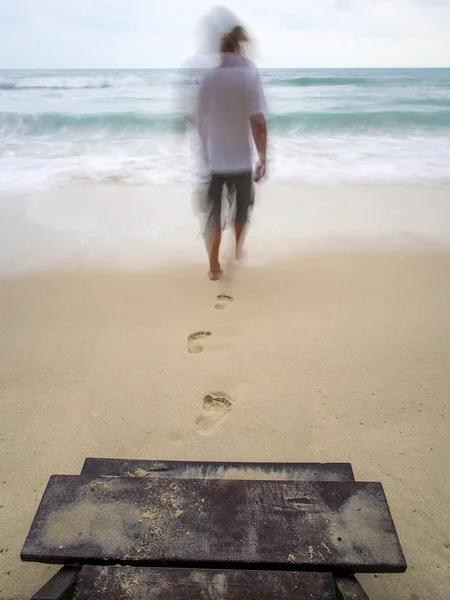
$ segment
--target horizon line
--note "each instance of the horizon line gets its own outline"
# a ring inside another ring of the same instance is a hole
[[[411,69],[423,70],[430,69],[450,69],[450,65],[446,66],[365,66],[351,67],[347,66],[335,67],[290,67],[258,66],[259,69],[273,69],[296,70],[364,70],[388,70]],[[93,71],[136,70],[189,70],[189,67],[101,67],[15,67],[0,67],[0,71],[12,71],[53,70],[88,70]]]

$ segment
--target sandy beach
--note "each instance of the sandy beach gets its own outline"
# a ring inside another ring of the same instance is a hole
[[[84,235],[85,245],[59,221],[59,229],[43,219],[22,223],[12,218],[9,241],[15,249],[4,262],[5,273],[0,282],[0,407],[0,600],[20,600],[30,597],[55,572],[57,567],[20,562],[19,553],[50,474],[77,474],[86,456],[196,460],[262,461],[350,461],[359,480],[382,481],[408,564],[405,575],[360,575],[360,580],[371,600],[446,600],[450,574],[449,457],[450,392],[450,250],[443,244],[449,223],[444,220],[448,188],[387,189],[337,187],[335,195],[349,202],[331,207],[331,191],[269,186],[256,213],[247,263],[230,265],[222,282],[208,281],[200,241],[196,239],[190,205],[176,222],[189,214],[191,228],[181,264],[168,263],[136,264],[119,259],[138,255],[146,232],[130,252],[132,235],[123,231],[99,252],[99,234]],[[304,229],[309,231],[308,249],[289,224],[277,222],[272,202],[289,195],[303,198]],[[205,411],[204,397],[219,392],[230,400],[226,411]],[[67,223],[85,223],[83,199],[80,210],[67,217]],[[166,232],[163,249],[182,234],[176,228]],[[29,259],[40,252],[50,258],[41,269]],[[130,194],[130,206],[140,206],[139,191]],[[14,235],[23,228],[35,246]],[[318,239],[321,219],[330,239]],[[356,216],[354,208],[361,196],[365,203]],[[190,341],[189,336],[200,331],[210,334]],[[428,207],[420,214],[413,209],[421,202]],[[96,264],[86,260],[90,253],[99,259]],[[56,193],[46,197],[53,208]],[[221,293],[233,299],[216,299]]]

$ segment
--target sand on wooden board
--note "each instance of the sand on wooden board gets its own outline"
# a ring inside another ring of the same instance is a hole
[[[450,370],[450,255],[429,253],[418,255],[318,253],[300,254],[288,263],[233,269],[231,276],[216,284],[207,280],[204,266],[185,266],[138,274],[110,272],[50,273],[1,281],[0,344],[1,395],[0,446],[2,473],[0,480],[0,599],[29,598],[56,570],[54,566],[20,563],[19,552],[50,474],[78,474],[86,456],[168,459],[251,461],[352,461],[357,480],[382,481],[410,569],[403,575],[360,576],[368,595],[375,600],[446,600],[448,592],[450,545],[448,454]],[[211,335],[191,340],[203,349],[190,353],[189,335],[209,331]],[[218,293],[234,298],[224,308],[216,309]]]

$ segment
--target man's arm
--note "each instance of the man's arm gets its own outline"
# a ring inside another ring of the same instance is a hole
[[[198,95],[196,115],[196,124],[198,133],[201,141],[202,157],[205,165],[208,165],[208,151],[207,151],[209,132],[209,110],[210,94],[208,77],[205,77],[201,83]]]
[[[256,70],[249,90],[249,118],[252,134],[258,154],[259,159],[255,176],[255,181],[258,182],[263,178],[266,172],[267,136],[267,128],[264,114],[267,110],[266,102],[263,90],[261,78]]]
[[[267,139],[267,128],[264,114],[260,113],[251,115],[250,120],[251,129],[259,159],[255,176],[255,182],[259,182],[264,177],[266,170]]]

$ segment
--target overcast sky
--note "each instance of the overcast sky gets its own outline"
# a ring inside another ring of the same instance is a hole
[[[450,0],[239,0],[222,3],[239,14],[258,42],[257,64],[267,67],[402,67],[450,66]],[[194,50],[194,27],[200,16],[217,3],[204,0],[0,0],[0,68],[139,68],[178,67]]]

